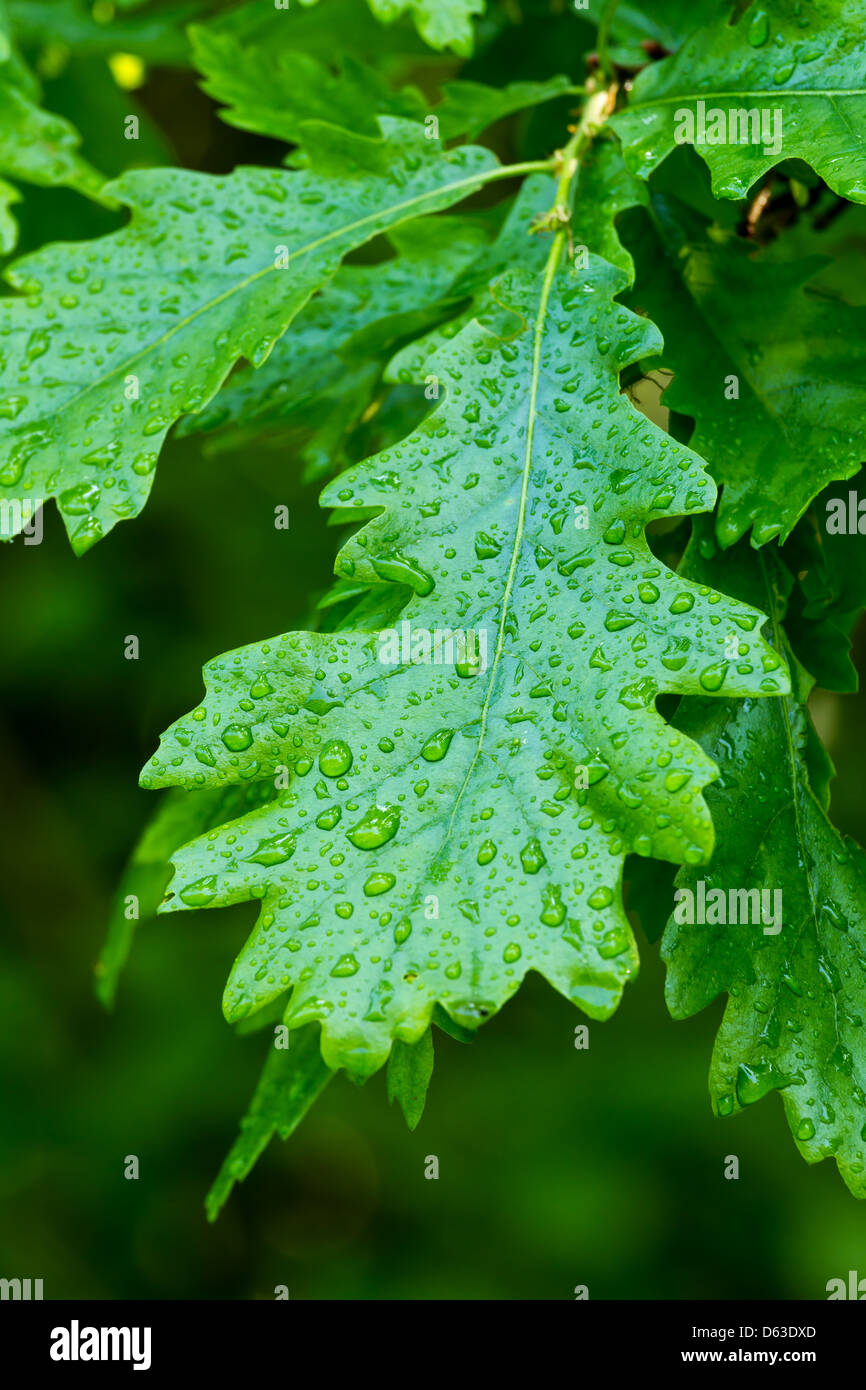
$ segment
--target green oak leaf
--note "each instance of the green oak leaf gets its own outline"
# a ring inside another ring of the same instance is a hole
[[[400,338],[421,334],[410,348],[412,370],[423,378],[430,344],[424,332],[467,300],[469,307],[453,320],[451,332],[474,317],[476,297],[486,297],[489,282],[503,274],[516,258],[542,272],[548,248],[540,237],[530,237],[531,222],[550,207],[550,179],[544,175],[533,175],[523,182],[490,246],[481,224],[464,217],[418,218],[387,234],[398,256],[375,266],[343,266],[324,291],[309,302],[296,321],[292,333],[278,343],[262,368],[243,368],[232,377],[209,408],[182,421],[179,433],[216,432],[229,448],[259,429],[308,426],[309,436],[299,449],[309,481],[345,464],[346,433],[370,404],[387,358],[393,354]],[[596,222],[600,241],[612,245],[616,236],[607,236],[601,215]],[[606,205],[611,211],[618,205],[615,199]]]
[[[528,970],[535,970],[593,1017],[609,1016],[637,962],[619,892],[623,860],[629,851],[698,863],[712,850],[712,826],[700,791],[716,770],[696,746],[666,725],[653,706],[661,691],[770,695],[788,685],[782,664],[757,635],[761,613],[679,578],[654,559],[643,534],[649,520],[707,509],[715,494],[700,459],[640,416],[619,389],[619,371],[659,345],[656,330],[614,301],[626,276],[597,258],[581,272],[561,262],[566,238],[556,238],[542,277],[517,266],[499,280],[471,323],[446,327],[429,366],[443,388],[437,407],[407,440],[329,483],[322,501],[366,523],[337,556],[337,574],[382,589],[398,584],[411,594],[396,629],[289,634],[227,654],[205,667],[205,703],[170,728],[142,775],[142,785],[200,787],[269,782],[280,790],[274,802],[194,841],[177,854],[166,911],[257,900],[261,914],[230,975],[223,1006],[230,1021],[252,1015],[291,987],[285,1024],[321,1023],[323,1060],[363,1078],[385,1062],[394,1039],[417,1043],[437,1003],[463,1028],[477,1027],[515,993]],[[724,657],[731,629],[742,638],[736,665]]]
[[[106,938],[94,969],[95,992],[101,1003],[110,1010],[114,1004],[120,977],[130,955],[136,933],[141,923],[156,916],[172,873],[171,860],[174,853],[192,839],[261,806],[278,793],[270,782],[254,782],[237,785],[190,790],[175,788],[162,797],[144,829],[119,880],[111,907]],[[335,595],[331,604],[318,604],[325,614],[313,612],[323,630],[335,631],[347,626],[383,625],[396,617],[410,593],[395,585],[370,587],[357,585],[351,596],[356,600],[346,612],[338,615],[333,606],[346,595]],[[460,1041],[470,1041],[473,1036],[450,1022],[441,1010],[434,1011],[434,1021]],[[252,1031],[269,1013],[265,1010],[237,1024],[237,1031]],[[350,588],[346,581],[335,581],[334,588]],[[392,442],[398,442],[404,431],[396,430]]]
[[[833,1155],[846,1182],[857,1196],[866,1196],[866,1045],[863,1026],[863,983],[866,966],[866,854],[828,820],[830,766],[804,706],[812,681],[792,655],[782,624],[791,580],[770,550],[757,553],[744,546],[713,563],[690,550],[683,568],[696,579],[712,583],[722,572],[735,593],[770,612],[769,641],[791,665],[795,693],[780,700],[730,702],[686,698],[675,722],[719,764],[720,780],[706,792],[717,833],[717,847],[708,868],[682,868],[676,878],[677,890],[720,892],[714,902],[729,905],[731,892],[767,892],[767,925],[690,924],[670,918],[663,940],[669,1009],[675,1018],[691,1017],[723,993],[729,995],[710,1066],[710,1091],[716,1113],[727,1116],[778,1090],[799,1151],[809,1163]],[[775,891],[781,892],[781,930],[775,932]]]
[[[569,221],[570,251],[578,265],[585,264],[588,254],[598,255],[627,274],[630,282],[635,278],[632,258],[620,239],[617,227],[619,216],[633,206],[642,206],[648,197],[645,187],[626,170],[617,140],[600,138],[582,157],[579,175],[579,196]],[[487,298],[489,282],[499,278],[516,261],[542,275],[548,251],[549,230],[544,230],[545,215],[549,210],[549,186],[545,178],[537,174],[524,180],[493,243],[483,251],[453,287],[454,298],[467,297],[471,302],[451,323],[450,333],[470,322],[477,312],[478,304]],[[406,348],[401,359],[401,370],[419,378],[425,376],[425,364],[436,337],[422,336]]]
[[[711,227],[673,198],[651,194],[648,214],[636,214],[624,237],[637,262],[639,287],[628,301],[660,324],[666,347],[655,362],[675,372],[663,403],[696,421],[690,444],[705,458],[716,482],[723,486],[717,524],[718,541],[727,547],[752,528],[752,543],[758,547],[777,536],[786,538],[815,496],[829,481],[852,476],[863,460],[862,422],[866,405],[866,389],[858,345],[866,336],[866,310],[810,288],[809,281],[826,264],[821,257],[776,262],[744,239]]]
[[[447,332],[452,337],[470,324],[478,315],[489,311],[491,283],[498,280],[515,264],[542,277],[550,246],[550,231],[538,231],[550,209],[550,184],[544,176],[534,175],[525,180],[512,202],[492,243],[483,249],[464,273],[452,286],[452,299],[467,302],[450,320]],[[408,343],[399,355],[399,362],[392,361],[386,369],[385,378],[391,381],[425,381],[427,396],[436,389],[434,380],[424,380],[433,373],[427,361],[441,346],[441,333],[435,330]],[[598,231],[599,241],[606,236],[603,218],[592,213],[592,231]],[[341,521],[352,520],[351,512],[345,516],[336,508]]]
[[[137,515],[147,499],[162,441],[179,416],[205,407],[239,357],[260,366],[310,296],[330,280],[347,252],[405,220],[450,206],[504,172],[490,151],[468,145],[446,153],[414,123],[382,118],[382,139],[372,140],[312,121],[304,129],[309,167],[295,171],[250,167],[221,178],[172,168],[129,172],[108,186],[110,193],[133,211],[130,223],[120,231],[90,243],[49,246],[12,264],[4,274],[18,295],[0,301],[0,501],[55,497],[75,550],[81,554],[120,520]],[[15,534],[16,518],[7,507],[3,519],[7,534]]]
[[[762,176],[783,159],[802,158],[838,193],[855,202],[866,202],[866,95],[862,51],[866,4],[861,0],[757,0],[732,14],[731,0],[718,0],[714,18],[695,30],[674,55],[645,68],[637,77],[626,108],[611,119],[623,141],[632,171],[646,179],[681,139],[693,143],[711,170],[715,196],[742,199]],[[733,140],[730,112],[751,112],[766,113],[769,143],[749,129],[746,141],[739,139],[746,124],[738,118]],[[705,111],[723,111],[723,121],[706,124],[702,141],[697,123],[698,101],[705,103]],[[725,143],[708,143],[719,134],[724,123]],[[780,113],[779,146],[775,144],[776,112]],[[690,131],[683,113],[690,113],[695,122]]]

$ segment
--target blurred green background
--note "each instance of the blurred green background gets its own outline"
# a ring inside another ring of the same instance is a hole
[[[50,506],[43,545],[0,549],[0,648],[4,653],[0,751],[5,769],[0,974],[0,1276],[43,1278],[46,1298],[268,1298],[284,1283],[294,1299],[569,1298],[584,1284],[593,1298],[824,1297],[827,1279],[866,1269],[866,1206],[851,1198],[830,1162],[809,1170],[796,1153],[777,1096],[730,1121],[711,1117],[705,1079],[721,1002],[690,1023],[673,1023],[666,1014],[658,949],[639,934],[643,969],[609,1024],[591,1024],[589,1051],[574,1049],[574,1028],[585,1019],[535,978],[468,1049],[437,1033],[437,1064],[426,1113],[414,1136],[386,1100],[382,1074],[359,1090],[338,1076],[289,1144],[274,1143],[214,1226],[206,1225],[202,1202],[259,1075],[267,1038],[236,1037],[220,1016],[221,985],[256,912],[255,905],[174,916],[143,926],[112,1017],[94,1002],[92,976],[117,878],[156,801],[136,785],[161,729],[200,699],[200,665],[218,652],[301,625],[329,578],[336,541],[289,451],[257,449],[205,457],[195,439],[167,445],[146,512],[76,561]],[[166,66],[120,103],[151,113],[144,155],[213,170],[280,159],[284,148],[222,126],[190,75]],[[118,101],[103,58],[55,55],[46,77],[47,99],[84,129],[88,157],[113,172],[105,115]],[[862,699],[818,696],[816,715],[840,767],[833,812],[840,827],[866,841],[862,787],[866,766]],[[28,189],[21,211],[23,247],[93,235],[117,222],[72,194]],[[541,76],[562,66],[559,30],[551,23],[532,49],[509,35],[508,75]],[[516,127],[523,157],[547,150],[562,113],[554,105]],[[490,76],[504,55],[494,47],[468,76]],[[274,531],[273,508],[291,506],[291,530]],[[425,1156],[439,1157],[440,1180],[424,1180]],[[138,662],[122,656],[129,633],[141,639]],[[723,1179],[729,1154],[740,1157],[740,1180]],[[130,1153],[141,1161],[138,1182],[122,1176]]]

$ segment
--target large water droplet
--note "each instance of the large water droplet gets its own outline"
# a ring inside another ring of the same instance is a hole
[[[252,733],[249,727],[238,724],[230,724],[222,731],[221,738],[226,748],[232,751],[242,751],[250,747],[252,743]]]
[[[525,872],[535,874],[545,865],[546,859],[538,840],[533,838],[520,850],[520,859]]]
[[[759,9],[755,13],[747,30],[747,40],[752,47],[761,47],[766,41],[769,34],[769,18],[765,11]]]
[[[723,662],[705,667],[700,673],[700,684],[704,690],[716,693],[723,685],[728,664]]]
[[[353,755],[347,743],[339,738],[331,741],[321,750],[318,761],[319,768],[323,775],[334,779],[343,775],[352,767]]]
[[[295,841],[291,833],[286,832],[260,841],[254,853],[248,856],[246,860],[267,866],[274,865],[284,862],[291,856],[295,848]]]
[[[360,967],[354,956],[350,954],[346,954],[341,957],[333,968],[330,973],[332,977],[340,978],[352,976],[357,973]]]
[[[431,762],[439,761],[446,755],[453,736],[453,730],[443,728],[426,740],[421,749],[421,755],[426,761]]]
[[[395,876],[389,873],[381,872],[376,872],[368,877],[362,888],[366,896],[377,896],[384,893],[394,886],[396,880]]]
[[[210,903],[216,895],[217,889],[217,875],[209,875],[194,882],[180,892],[179,897],[186,905],[194,907],[203,907]]]
[[[348,839],[358,848],[368,850],[379,848],[393,838],[397,831],[400,821],[400,812],[398,807],[391,805],[381,806],[377,804],[370,808],[359,822],[347,832]]]

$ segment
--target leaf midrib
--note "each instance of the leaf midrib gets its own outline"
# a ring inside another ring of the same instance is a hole
[[[455,820],[465,792],[483,750],[490,708],[496,682],[496,677],[505,642],[508,612],[524,537],[527,504],[532,468],[532,461],[543,339],[551,290],[565,243],[565,234],[559,231],[554,238],[543,277],[534,329],[533,352],[527,413],[526,441],[519,507],[506,582],[502,597],[499,629],[481,714],[479,735],[475,752],[464,777],[449,820],[445,841],[450,840]]]

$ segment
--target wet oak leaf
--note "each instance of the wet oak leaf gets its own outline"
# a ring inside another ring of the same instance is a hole
[[[415,123],[382,118],[382,138],[373,140],[312,121],[304,129],[308,168],[292,170],[244,167],[223,178],[173,168],[128,172],[106,188],[133,212],[128,227],[93,242],[51,245],[12,264],[5,277],[18,294],[0,300],[0,500],[22,503],[55,496],[75,552],[84,552],[121,520],[137,515],[148,497],[161,444],[179,416],[205,407],[239,357],[259,366],[311,296],[331,279],[347,252],[403,221],[448,207],[502,172],[490,151],[468,145],[447,153]],[[4,509],[6,535],[21,529],[12,507]]]
[[[718,0],[715,17],[692,32],[676,53],[639,72],[625,108],[611,119],[625,146],[627,162],[635,173],[646,179],[686,135],[710,168],[716,197],[744,198],[759,179],[782,160],[802,158],[838,193],[855,202],[866,202],[866,82],[863,65],[864,0],[754,0],[742,10],[726,0]],[[699,140],[698,102],[704,102],[708,121],[703,140]],[[768,142],[760,132],[762,114],[766,119]],[[709,113],[724,113],[717,123]],[[758,113],[755,129],[750,112]],[[691,128],[683,112],[692,116]]]
[[[773,921],[743,924],[739,908],[735,925],[668,922],[661,947],[667,964],[666,998],[673,1016],[686,1019],[708,1006],[720,993],[728,996],[711,1063],[709,1083],[714,1108],[719,1115],[733,1114],[777,1090],[800,1153],[810,1164],[832,1155],[852,1193],[866,1197],[866,1040],[864,1036],[863,987],[866,964],[866,853],[834,827],[828,818],[831,765],[819,743],[805,705],[812,682],[791,651],[783,626],[790,580],[774,555],[742,547],[718,560],[702,560],[693,545],[683,566],[689,575],[712,584],[723,573],[733,592],[770,612],[767,638],[791,666],[794,693],[780,700],[711,701],[687,697],[681,705],[675,722],[719,764],[720,778],[706,793],[718,836],[715,854],[707,868],[682,867],[675,881],[677,889],[697,893],[700,879],[707,897],[719,889],[728,904],[734,894],[767,894],[768,920],[781,893],[781,931]]]
[[[443,386],[438,405],[409,438],[329,483],[322,501],[366,523],[338,554],[337,574],[376,586],[402,585],[411,595],[393,635],[361,630],[288,634],[229,653],[207,665],[203,705],[171,727],[142,775],[142,785],[202,787],[268,780],[281,789],[268,805],[195,840],[177,854],[167,911],[258,900],[259,920],[233,966],[223,1002],[229,1020],[249,1017],[291,987],[286,1024],[320,1023],[324,1062],[363,1078],[383,1064],[395,1039],[417,1043],[438,1004],[462,1028],[475,1028],[505,1003],[532,969],[596,1019],[610,1015],[638,961],[620,893],[624,856],[632,851],[681,863],[705,860],[714,838],[701,789],[716,773],[712,761],[657,714],[653,701],[663,691],[772,695],[787,687],[783,664],[758,635],[763,615],[708,588],[681,580],[654,559],[643,533],[649,520],[708,509],[716,492],[699,458],[649,423],[619,391],[619,371],[659,345],[657,330],[614,301],[627,277],[599,259],[580,273],[564,263],[565,239],[559,236],[543,276],[516,267],[498,282],[475,320],[445,329],[430,365]],[[724,656],[731,630],[741,641],[736,662]]]

